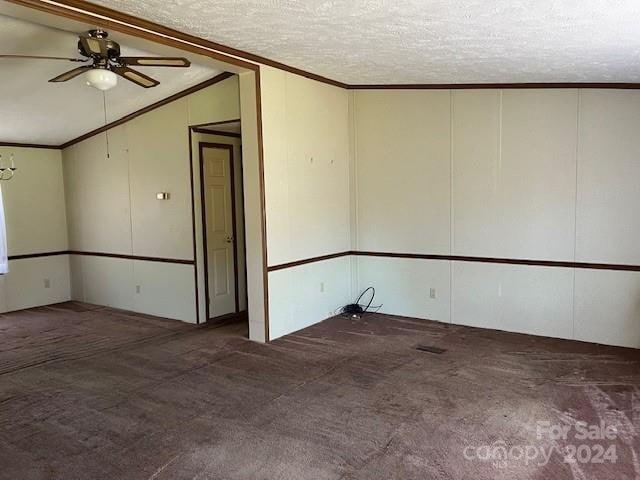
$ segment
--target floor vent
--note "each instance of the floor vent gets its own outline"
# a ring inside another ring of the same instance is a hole
[[[446,352],[446,349],[443,349],[438,347],[426,345],[419,344],[416,348],[417,350],[426,352],[430,353],[439,354]]]

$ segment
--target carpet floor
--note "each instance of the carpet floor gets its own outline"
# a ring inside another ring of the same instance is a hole
[[[0,315],[0,479],[314,479],[581,479],[616,480],[640,478],[640,351],[471,328],[378,314],[360,320],[337,317],[264,345],[246,340],[246,323],[196,327],[168,320],[74,302]],[[417,349],[418,345],[446,349],[441,354]]]

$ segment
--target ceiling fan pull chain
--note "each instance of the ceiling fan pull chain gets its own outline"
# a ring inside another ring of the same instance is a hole
[[[102,93],[103,99],[104,121],[105,127],[106,127],[108,123],[107,122],[107,114],[106,97],[106,93],[103,89]],[[110,157],[109,133],[109,129],[105,128],[106,146],[107,154],[107,159],[111,158]]]

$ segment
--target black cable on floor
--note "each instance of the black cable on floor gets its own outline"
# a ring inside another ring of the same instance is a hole
[[[376,313],[383,305],[372,306],[373,301],[375,297],[375,289],[372,285],[363,291],[359,296],[354,303],[345,306],[340,309],[340,314],[345,317],[352,317],[361,318],[368,313]],[[366,305],[359,303],[368,291],[371,291],[371,297]],[[370,311],[371,308],[375,309],[375,311]]]

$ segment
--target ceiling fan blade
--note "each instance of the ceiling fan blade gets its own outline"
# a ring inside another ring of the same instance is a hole
[[[86,65],[71,70],[49,80],[49,82],[64,82],[74,78],[92,69],[92,66]]]
[[[192,64],[188,59],[180,57],[120,57],[119,60],[123,65],[134,66],[147,66],[170,67],[188,67]]]
[[[104,40],[100,38],[96,38],[88,35],[80,35],[79,40],[82,45],[84,52],[80,53],[88,53],[93,55],[106,56],[107,54],[107,49]]]
[[[115,66],[111,68],[115,73],[132,82],[140,86],[145,88],[149,88],[157,86],[160,82],[150,77],[139,72],[129,68],[125,66]]]
[[[26,55],[6,55],[2,54],[4,55],[0,55],[0,58],[19,59],[32,59],[55,60],[61,60],[75,62],[85,62],[89,59],[70,58],[64,57],[38,56]]]

